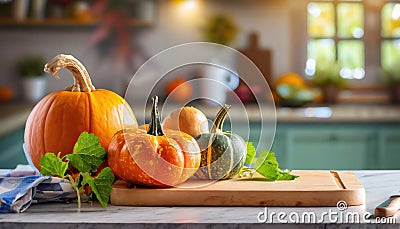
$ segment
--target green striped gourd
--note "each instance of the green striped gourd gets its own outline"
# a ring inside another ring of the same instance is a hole
[[[246,145],[243,139],[238,135],[231,133],[227,133],[222,131],[223,124],[227,115],[228,110],[230,109],[230,105],[224,105],[218,113],[215,119],[210,133],[204,133],[197,136],[195,138],[201,150],[201,162],[199,170],[196,172],[195,177],[202,179],[228,179],[233,177],[238,174],[242,167],[243,167],[246,155]]]

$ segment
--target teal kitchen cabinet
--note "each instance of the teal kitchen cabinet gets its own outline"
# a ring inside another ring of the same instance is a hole
[[[24,127],[27,119],[33,107],[34,104],[17,101],[9,103],[0,103],[0,169],[11,169],[15,168],[17,164],[27,164],[23,150],[24,134]]]
[[[282,132],[281,136],[285,141],[281,140],[273,142],[276,144],[285,144],[285,152],[287,159],[284,165],[289,168],[296,169],[343,169],[347,170],[368,169],[400,169],[400,163],[398,163],[400,147],[400,123],[351,123],[321,122],[319,123],[278,123],[277,132]]]
[[[24,130],[23,128],[9,134],[5,136],[0,139],[0,169],[11,169],[15,168],[17,164],[28,164],[27,160],[26,159],[22,148],[24,140],[23,141],[24,135]]]
[[[269,128],[265,128],[264,139],[259,138],[262,129],[258,122],[251,122],[250,126],[244,123],[236,122],[233,127],[233,131],[242,136],[245,140],[252,141],[259,150],[266,149],[270,149],[275,152],[281,168],[300,169],[344,169],[348,170],[365,169],[400,169],[400,123],[348,123],[326,122],[308,122],[304,123],[284,122],[278,122],[276,129],[275,136]],[[22,128],[0,138],[0,168],[14,168],[18,164],[27,164],[22,147],[24,130]],[[224,126],[224,130],[231,129],[228,121]],[[270,140],[274,136],[273,144],[271,148]]]
[[[241,136],[244,140],[252,142],[257,149],[257,153],[261,150],[270,150],[276,152],[276,156],[281,167],[288,167],[286,162],[288,157],[286,149],[286,141],[285,130],[280,128],[276,129],[275,135],[271,126],[264,126],[264,131],[259,122],[250,122],[249,124],[245,123],[238,122],[234,122],[231,127],[231,123],[227,121],[224,126],[224,131],[232,131],[237,134]],[[261,131],[263,131],[263,135],[264,139],[260,139]]]
[[[346,129],[342,128],[307,128],[289,129],[287,133],[287,152],[288,156],[287,161],[287,165],[292,169],[340,169],[344,170],[365,169],[369,169],[374,168],[372,164],[375,160],[371,156],[375,151],[374,132],[365,128],[359,129],[354,127]]]
[[[379,146],[378,150],[379,154],[378,161],[381,168],[390,169],[400,169],[400,129],[391,128],[389,129],[379,130],[378,135],[378,146]]]
[[[272,146],[271,151],[274,152],[277,159],[281,168],[289,168],[288,162],[289,158],[288,152],[287,149],[287,142],[286,135],[285,131],[279,128],[277,128]]]
[[[278,122],[274,140],[271,149],[275,153],[281,168],[300,169],[318,169],[347,170],[370,169],[400,169],[400,123],[349,123],[327,122],[305,122],[301,123],[291,122]],[[259,149],[269,149],[269,143],[263,139],[258,140],[261,129],[257,122],[250,123],[250,135],[248,140],[253,142]],[[241,135],[248,132],[244,130],[235,132]],[[247,128],[247,125],[235,123],[243,128]],[[271,133],[264,133],[269,139]]]

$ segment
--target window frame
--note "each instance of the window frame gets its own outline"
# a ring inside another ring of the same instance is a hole
[[[362,80],[367,77],[366,62],[366,51],[365,46],[366,48],[365,41],[366,37],[365,33],[366,19],[366,2],[362,0],[308,0],[306,6],[307,8],[310,3],[332,3],[334,10],[334,32],[335,30],[334,36],[326,36],[318,37],[310,36],[308,29],[308,12],[306,11],[307,16],[306,21],[306,37],[307,42],[306,47],[306,61],[308,58],[308,42],[312,40],[331,39],[333,40],[335,48],[335,60],[338,61],[339,55],[339,46],[338,44],[342,41],[361,41],[364,46],[364,58],[363,68],[365,73],[364,78],[360,79],[351,79],[358,82]],[[339,37],[338,32],[338,5],[342,3],[357,3],[363,5],[363,25],[364,33],[361,38],[349,37]]]
[[[375,92],[383,94],[387,93],[388,86],[382,83],[381,73],[381,44],[382,40],[381,33],[381,15],[384,4],[390,2],[400,3],[400,0],[363,0],[364,8],[364,34],[363,39],[365,47],[365,56],[364,60],[365,64],[365,79],[354,81],[350,81],[345,88],[350,92]],[[307,56],[308,33],[307,24],[307,7],[310,2],[327,2],[327,0],[303,0],[292,4],[291,17],[291,55],[291,62],[292,70],[301,75],[305,75],[304,71],[306,66]],[[382,97],[379,101],[385,101]]]
[[[382,31],[382,11],[386,4],[395,3],[400,4],[400,1],[398,0],[386,0],[384,1],[383,1],[381,6],[380,9],[380,32],[379,34],[380,38],[379,42],[380,46],[379,45],[380,50],[379,57],[380,55],[379,63],[382,69],[383,69],[382,54],[382,46],[385,40],[386,41],[391,41],[400,40],[400,36],[394,37],[396,36],[383,36]]]

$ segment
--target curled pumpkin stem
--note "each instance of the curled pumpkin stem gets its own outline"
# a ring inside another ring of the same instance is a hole
[[[76,58],[71,55],[60,54],[55,57],[46,64],[44,68],[45,72],[53,74],[59,80],[58,72],[60,69],[65,68],[69,70],[72,74],[74,78],[74,82],[72,86],[65,89],[74,92],[90,92],[96,90],[92,83],[89,75],[86,69]]]
[[[213,125],[210,132],[213,133],[215,133],[219,131],[222,131],[223,124],[228,112],[231,107],[231,105],[229,105],[225,104],[219,111],[216,116],[214,120]]]

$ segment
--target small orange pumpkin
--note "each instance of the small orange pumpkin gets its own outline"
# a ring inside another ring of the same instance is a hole
[[[200,134],[209,132],[207,116],[195,107],[191,107],[185,106],[187,107],[182,107],[174,111],[167,116],[163,121],[162,125],[164,129],[178,130],[186,133],[194,137],[198,136]]]
[[[161,187],[175,186],[189,179],[199,168],[201,157],[199,146],[191,136],[183,132],[172,130],[163,130],[161,126],[157,105],[157,96],[153,100],[153,104],[151,122],[146,132],[147,124],[138,128],[125,129],[117,132],[111,141],[108,150],[108,163],[114,174],[121,179],[131,183],[148,186]]]
[[[192,95],[192,88],[190,84],[181,76],[180,76],[175,79],[169,82],[166,88],[166,92],[167,96],[171,96],[172,99],[178,102],[187,102],[190,98]]]
[[[137,127],[137,121],[130,107],[124,99],[112,91],[101,89],[95,89],[85,68],[77,59],[70,55],[64,55],[60,54],[45,65],[45,71],[52,74],[58,79],[58,71],[64,67],[71,71],[74,78],[74,84],[65,90],[54,92],[43,98],[33,109],[28,118],[26,125],[24,138],[26,147],[35,166],[39,168],[40,158],[47,152],[57,153],[61,151],[61,156],[72,152],[75,143],[82,132],[86,131],[94,134],[100,138],[100,144],[107,149],[110,141],[115,132],[125,127]]]
[[[307,84],[303,77],[295,73],[291,72],[279,76],[275,81],[274,84],[274,88],[277,88],[279,85],[284,84],[290,85],[293,86],[297,86],[301,88],[307,88]]]
[[[8,87],[4,87],[0,86],[0,102],[8,102],[12,100],[13,96],[13,91],[12,89]]]

